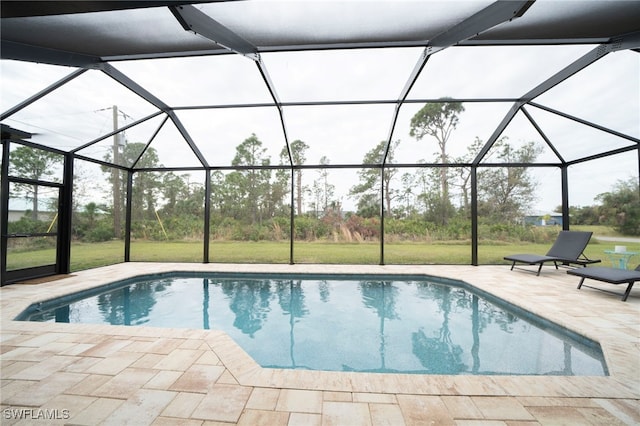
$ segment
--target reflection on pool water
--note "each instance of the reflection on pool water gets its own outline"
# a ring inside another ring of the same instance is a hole
[[[226,332],[263,367],[321,370],[437,374],[608,375],[599,345],[486,294],[481,295],[463,282],[420,276],[351,276],[220,274],[171,273],[137,278],[119,282],[88,292],[34,305],[17,318],[22,320],[186,328],[220,329]]]

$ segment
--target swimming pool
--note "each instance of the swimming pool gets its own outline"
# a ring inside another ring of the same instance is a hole
[[[474,288],[463,282],[426,276],[237,274],[202,274],[174,272],[133,278],[30,306],[17,320],[215,329],[224,330],[263,367],[319,370],[430,374],[607,375],[607,369],[598,344]]]

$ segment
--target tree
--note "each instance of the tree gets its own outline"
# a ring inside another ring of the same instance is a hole
[[[132,205],[132,220],[153,219],[155,214],[155,207],[158,196],[157,192],[162,185],[157,172],[136,172],[133,176],[133,191],[131,195]],[[143,143],[126,143],[119,155],[119,164],[135,165],[140,168],[148,168],[161,167],[157,152],[153,147],[148,147]],[[116,212],[123,211],[124,201],[126,190],[126,179],[121,178],[123,171],[117,168],[102,166],[102,171],[108,175],[112,190],[122,195],[115,198],[112,207],[112,215],[115,219]],[[114,234],[117,238],[121,238],[121,227],[114,220]],[[108,162],[112,162],[112,153],[108,152],[104,159]],[[114,184],[119,186],[114,189]]]
[[[463,103],[446,101],[447,98],[443,98],[443,102],[429,103],[419,110],[412,118],[410,124],[410,136],[415,137],[418,141],[423,139],[426,136],[430,136],[436,139],[439,149],[439,159],[440,163],[445,164],[448,162],[447,143],[459,120],[458,116],[464,111]],[[440,200],[444,203],[449,203],[448,171],[444,166],[440,170]],[[449,217],[442,217],[441,223],[445,225]],[[441,208],[442,213],[450,209],[445,208]]]
[[[504,163],[505,167],[484,168],[480,167],[477,172],[478,190],[478,216],[489,219],[495,222],[513,221],[519,218],[523,212],[534,200],[536,191],[534,190],[535,182],[531,176],[527,167],[507,167],[507,164],[528,163],[533,163],[542,151],[542,147],[532,141],[525,143],[519,148],[514,148],[509,142],[508,137],[502,137],[496,141],[485,157],[485,161],[494,158],[496,163]],[[464,211],[468,212],[471,208],[469,199],[471,170],[467,168],[459,168],[459,186],[462,193]],[[474,143],[467,147],[467,153],[455,160],[460,163],[470,163],[486,144],[476,136]]]
[[[10,152],[10,161],[11,173],[22,178],[38,181],[50,176],[54,175],[55,166],[62,163],[62,157],[55,153],[26,146],[21,146]],[[32,201],[32,220],[38,220],[39,200],[39,184],[15,184],[16,188],[25,192],[25,198]]]
[[[457,169],[459,182],[457,185],[460,189],[462,194],[462,207],[465,212],[470,212],[470,193],[471,187],[470,182],[471,176],[471,172],[470,168],[464,168],[462,167]],[[467,147],[467,153],[463,156],[455,160],[456,163],[471,163],[484,145],[484,142],[476,136],[473,143]]]
[[[351,187],[349,195],[353,197],[358,197],[358,215],[365,217],[371,217],[377,215],[379,211],[380,199],[380,183],[382,179],[385,214],[391,214],[391,203],[395,195],[390,183],[399,169],[387,168],[386,167],[381,179],[379,168],[362,168],[358,173],[360,179],[360,183]],[[363,164],[381,164],[384,156],[387,144],[386,141],[381,141],[371,150],[366,153],[363,159]],[[389,146],[387,157],[387,162],[392,162],[394,156],[394,152],[400,141],[392,141]]]
[[[329,183],[328,176],[329,176],[327,168],[320,168],[318,171],[318,177],[313,182],[309,192],[311,193],[313,201],[311,205],[317,219],[319,216],[319,212],[322,211],[325,215],[329,209],[329,205],[335,194],[335,185]],[[320,160],[320,165],[325,166],[329,164],[329,159],[324,155]]]
[[[602,203],[601,210],[602,221],[612,225],[615,230],[625,235],[640,235],[640,189],[638,179],[632,177],[625,181],[620,180],[615,184],[611,191],[600,194],[595,198]]]
[[[264,214],[269,206],[270,194],[270,183],[271,171],[268,169],[258,169],[247,167],[246,169],[234,171],[227,175],[227,182],[233,189],[235,193],[235,197],[234,201],[242,210],[242,214],[248,212],[251,223],[261,222]],[[241,144],[236,147],[236,154],[232,162],[232,166],[236,167],[249,166],[268,166],[270,163],[270,159],[266,154],[266,148],[262,148],[262,143],[254,133],[249,138],[245,139]]]
[[[163,209],[167,214],[175,214],[179,200],[183,200],[189,196],[189,189],[183,178],[171,172],[164,174],[162,180],[163,195],[166,203]]]
[[[305,153],[309,147],[306,143],[300,140],[296,140],[291,143],[289,147],[293,163],[293,165],[303,165],[306,161]],[[302,214],[303,196],[302,173],[302,169],[299,168],[295,170],[296,190],[295,192],[297,212],[298,215]],[[288,152],[287,147],[284,147],[280,154],[282,164],[288,162]]]
[[[535,181],[531,176],[527,167],[506,167],[487,168],[478,172],[478,192],[479,204],[478,208],[479,216],[491,218],[497,222],[504,222],[513,221],[521,217],[523,210],[527,209],[535,199]],[[522,164],[533,163],[542,151],[541,147],[533,141],[528,142],[516,149],[508,143],[508,138],[505,137],[494,143],[493,147],[500,162],[507,164]]]

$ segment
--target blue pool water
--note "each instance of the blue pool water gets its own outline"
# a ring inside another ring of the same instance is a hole
[[[164,327],[218,329],[226,332],[263,367],[342,371],[392,372],[425,374],[608,375],[599,345],[486,294],[480,294],[462,282],[431,277],[379,276],[345,276],[218,274],[171,273],[130,279],[89,291],[30,306],[18,319],[24,320]]]

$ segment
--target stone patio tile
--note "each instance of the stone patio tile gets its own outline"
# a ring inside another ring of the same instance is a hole
[[[19,346],[35,347],[40,348],[44,346],[49,343],[65,337],[65,333],[43,333],[38,335],[34,336],[29,339],[21,341]]]
[[[254,388],[248,401],[247,400],[246,408],[250,409],[263,410],[275,410],[276,405],[280,394],[280,389],[262,388]]]
[[[124,400],[103,398],[98,398],[85,408],[85,409],[78,413],[71,413],[70,423],[76,425],[94,425],[99,424],[106,419],[123,404]]]
[[[18,344],[27,338],[19,332],[13,332],[5,331],[0,337],[0,354],[3,353],[4,348],[16,345],[20,345]],[[4,304],[0,300],[0,310]]]
[[[149,389],[168,390],[173,384],[182,374],[181,372],[177,371],[160,371],[142,387]]]
[[[99,362],[103,360],[103,358],[87,357],[78,357],[76,361],[70,364],[63,369],[63,371],[74,372],[84,372]]]
[[[78,355],[88,350],[94,346],[96,346],[94,344],[86,343],[73,343],[66,349],[60,352],[59,351],[59,355],[72,355],[70,356]]]
[[[21,405],[37,407],[42,405],[59,394],[70,388],[84,379],[87,375],[75,373],[57,372],[40,381],[30,382],[30,386],[25,387],[9,396],[5,397],[3,387],[2,403],[12,405]]]
[[[290,413],[289,417],[289,421],[287,426],[321,426],[322,422],[322,417],[320,414],[304,413]]]
[[[3,379],[7,379],[15,374],[19,373],[23,370],[32,366],[36,363],[32,362],[20,361],[12,361],[10,362],[3,362],[0,368],[0,377]]]
[[[353,402],[353,396],[351,392],[326,391],[323,391],[323,401],[349,402]]]
[[[232,384],[237,385],[239,384],[235,377],[228,371],[230,370],[225,369],[223,373],[218,379],[215,383],[224,384]]]
[[[565,407],[529,407],[529,409],[534,418],[542,424],[562,424],[573,425],[602,424],[611,425],[611,426],[625,424],[611,415],[606,422],[591,422],[590,415],[582,412],[583,408]]]
[[[399,406],[394,404],[385,404],[369,403],[369,409],[373,426],[401,426],[405,425],[404,418],[401,410]]]
[[[197,364],[216,365],[220,365],[221,363],[220,359],[218,357],[213,351],[209,349],[208,345],[206,345],[206,349],[204,348],[200,348],[204,351],[203,354],[194,362]]]
[[[221,376],[224,371],[224,367],[220,366],[215,366],[194,364],[188,369],[170,386],[169,390],[176,391],[208,393],[216,384],[217,379]]]
[[[508,394],[499,382],[495,381],[495,377],[489,376],[473,376],[459,375],[448,378],[453,382],[453,387],[455,391],[453,394],[466,395],[494,395],[492,396],[508,395]],[[441,389],[441,394],[452,394],[451,392],[446,392],[446,389]],[[521,381],[518,377],[517,379]]]
[[[22,370],[8,377],[9,379],[30,380],[41,380],[58,371],[62,370],[67,366],[77,360],[79,358],[68,356],[52,356],[44,359],[40,362]]]
[[[456,426],[533,426],[538,424],[537,422],[533,422],[519,423],[515,424],[511,422],[506,422],[498,420],[456,420]]]
[[[13,360],[14,361],[22,361],[39,362],[44,358],[41,352],[37,348],[29,347],[7,346],[3,346],[4,350],[2,357],[3,361]]]
[[[129,368],[124,370],[119,374],[113,377],[102,385],[90,393],[92,395],[110,398],[118,398],[125,399],[130,397],[147,383],[157,372],[153,370],[143,369]]]
[[[637,400],[625,399],[619,399],[615,400],[607,399],[596,399],[592,401],[608,411],[627,424],[640,424],[640,405]]]
[[[466,396],[441,396],[442,400],[453,418],[457,420],[464,419],[482,419],[484,418],[482,413],[475,405],[470,397]]]
[[[175,418],[167,417],[157,417],[150,426],[202,426],[204,422],[202,420],[188,419]]]
[[[2,387],[0,390],[0,395],[2,398],[1,404],[5,405],[7,400],[13,395],[26,389],[33,385],[33,382],[26,380],[2,380]]]
[[[353,402],[367,402],[371,403],[392,404],[396,404],[397,402],[396,398],[394,394],[370,393],[359,393],[353,392]]]
[[[75,385],[66,390],[66,394],[83,395],[90,395],[93,391],[106,383],[113,378],[112,376],[102,375],[87,375],[84,379]]]
[[[123,339],[111,338],[97,344],[83,352],[77,355],[99,357],[107,357],[118,351],[131,343],[129,340]]]
[[[129,425],[144,425],[152,423],[153,421],[176,396],[176,392],[146,389],[140,389],[120,406],[116,412],[112,415],[105,419],[102,425],[107,426],[112,425],[116,426]]]
[[[180,347],[180,346],[184,341],[184,339],[172,338],[168,338],[159,338],[148,348],[148,352],[162,355],[166,355],[170,353],[174,350]]]
[[[167,406],[162,412],[161,416],[182,418],[184,419],[188,419],[196,408],[202,401],[205,395],[200,393],[195,393],[179,392],[176,396]]]
[[[146,353],[141,356],[138,360],[131,364],[131,367],[140,368],[152,368],[160,362],[164,357],[164,355]]]
[[[595,424],[618,425],[624,425],[629,424],[625,421],[624,421],[607,410],[601,407],[594,408],[586,407],[581,407],[576,409],[586,418],[587,418],[590,424]]]
[[[327,400],[324,404],[322,412],[322,426],[341,426],[345,425],[354,426],[372,426],[368,403],[332,402]]]
[[[451,425],[455,424],[454,419],[439,396],[419,395],[397,395],[399,405],[407,425],[423,424],[446,425]]]
[[[55,341],[54,342],[50,342],[35,350],[44,356],[61,355],[75,355],[78,353],[65,353],[68,351],[73,351],[74,346],[76,346],[76,343]]]
[[[183,343],[178,347],[181,349],[202,349],[202,347],[203,341],[199,339],[185,339]]]
[[[316,413],[321,413],[323,409],[323,395],[321,391],[290,389],[281,389],[279,397],[276,406],[276,410],[281,411]]]
[[[130,366],[142,356],[142,354],[133,352],[116,352],[103,359],[89,367],[85,372],[91,374],[95,374],[114,375],[118,374]]]
[[[531,413],[514,397],[479,397],[475,396],[470,398],[486,419],[515,420],[535,420]]]
[[[287,426],[289,419],[289,413],[285,412],[263,410],[245,409],[236,425],[241,426],[254,426],[258,425],[281,426]]]
[[[172,351],[164,358],[154,366],[154,368],[168,370],[185,371],[190,368],[199,357],[203,354],[203,350],[183,349],[176,349]]]
[[[202,401],[194,411],[191,418],[224,422],[237,422],[251,394],[251,388],[242,386],[216,384],[209,393],[206,394]]]
[[[146,353],[153,344],[153,342],[152,341],[140,340],[135,340],[125,347],[121,349],[121,351],[132,352],[139,352]]]
[[[70,420],[74,414],[78,414],[84,410],[96,400],[96,397],[61,394],[51,399],[43,406],[40,408],[54,410],[63,414],[67,413]]]
[[[550,397],[517,397],[518,401],[525,407],[538,406],[560,406],[583,407],[598,407],[598,404],[593,399],[587,398],[572,398]]]

